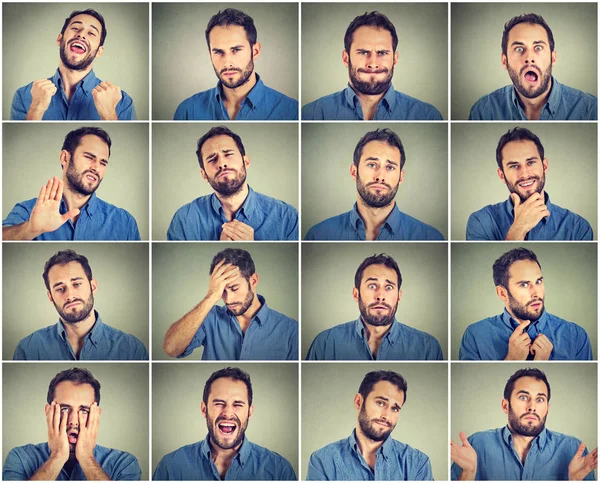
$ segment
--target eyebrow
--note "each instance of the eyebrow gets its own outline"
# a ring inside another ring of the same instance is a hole
[[[227,48],[231,49],[243,49],[244,47],[243,43],[238,45],[235,45]],[[213,47],[211,50],[216,53],[221,52],[222,52],[226,49],[216,48],[218,47]]]
[[[525,43],[521,41],[513,41],[511,44],[511,46],[520,45],[525,46]],[[541,44],[546,45],[548,44],[544,41],[542,40],[537,40],[532,42],[535,45]]]
[[[525,390],[519,390],[517,393],[517,395],[520,394],[530,395],[530,392]],[[538,396],[543,396],[547,398],[547,395],[544,393],[537,393]]]
[[[365,162],[370,161],[377,161],[381,160],[379,158],[374,156],[370,156],[365,159]],[[396,166],[399,164],[394,161],[389,159],[384,160],[389,164]]]
[[[389,402],[389,398],[382,396],[376,396],[375,399],[378,400],[382,400],[386,402]],[[393,407],[401,408],[401,406],[396,402],[395,401]]]
[[[208,156],[207,155],[206,161],[209,161],[218,156],[218,151],[216,151],[214,152]],[[234,150],[232,149],[222,149],[221,152],[226,154],[234,152]]]
[[[97,155],[91,152],[85,151],[82,153],[88,155],[96,159],[99,157]],[[100,158],[100,160],[105,162],[108,163],[108,159],[104,158]]]
[[[524,283],[528,283],[531,281],[529,280],[522,280],[515,282],[518,284]],[[543,280],[543,276],[538,278],[534,281],[538,281]]]
[[[76,24],[79,24],[83,25],[83,22],[81,21],[75,21],[70,24],[72,26]],[[90,24],[90,28],[96,29],[95,30],[99,33],[100,33],[99,29],[94,25],[92,24]]]
[[[212,401],[213,403],[218,402],[226,403],[226,401],[222,399],[213,399]],[[237,403],[246,404],[246,401],[244,400],[235,400],[232,402]]]
[[[52,288],[54,288],[60,285],[64,284],[64,282],[63,281],[59,281],[52,285]],[[69,280],[72,281],[83,280],[83,277],[74,277]]]
[[[85,409],[89,410],[90,408],[90,406],[88,405],[81,405],[80,404],[79,409]],[[72,406],[68,404],[60,404],[60,407],[63,408],[72,408]]]
[[[374,281],[378,282],[379,280],[378,278],[374,277],[370,277],[366,279],[365,282]],[[388,279],[385,279],[387,283],[395,286],[396,284],[396,283]]]

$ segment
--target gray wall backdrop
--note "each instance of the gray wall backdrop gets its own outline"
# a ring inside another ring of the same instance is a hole
[[[319,333],[331,327],[357,319],[360,315],[357,302],[353,299],[354,278],[357,268],[364,259],[375,254],[385,253],[393,257],[399,266],[403,280],[401,288],[403,294],[396,313],[396,320],[434,336],[440,344],[445,358],[448,358],[448,330],[447,245],[440,243],[349,243],[337,244],[312,242],[302,244],[302,310],[301,359],[305,358],[311,343]]]
[[[152,455],[152,473],[162,457],[183,446],[203,440],[208,434],[206,420],[202,415],[200,408],[205,383],[212,373],[228,366],[221,363],[206,363],[176,364],[158,363],[153,365],[153,379],[152,390],[153,394]],[[298,475],[298,429],[299,425],[298,390],[298,365],[294,363],[284,363],[252,364],[245,363],[234,365],[249,373],[252,382],[254,411],[245,434],[250,441],[278,453],[287,459]]]
[[[167,3],[153,5],[153,119],[171,120],[178,105],[184,100],[196,93],[215,87],[218,81],[212,65],[204,33],[210,18],[221,10],[228,8],[236,8],[251,16],[257,29],[257,40],[261,45],[261,52],[255,63],[256,71],[266,85],[294,99],[298,99],[298,3],[273,4],[247,3],[222,4],[224,3],[202,4]]]
[[[436,228],[447,238],[448,234],[448,161],[447,126],[439,124],[385,124],[379,123],[366,125],[358,123],[303,124],[302,130],[302,238],[312,226],[328,218],[350,210],[357,199],[356,183],[350,174],[354,150],[360,139],[367,133],[376,129],[389,128],[398,134],[403,143],[406,155],[405,177],[397,192],[396,201],[400,210]]]
[[[214,256],[224,248],[240,248],[246,250],[251,254],[259,279],[256,291],[265,297],[268,306],[298,321],[298,248],[296,243],[256,243],[169,243],[153,244],[153,318],[153,360],[166,360],[170,359],[162,349],[162,345],[166,332],[171,325],[202,301],[208,290],[210,265]],[[200,360],[203,348],[201,346],[185,359]],[[178,303],[164,303],[167,299]]]
[[[348,71],[342,61],[342,52],[344,48],[344,35],[349,25],[356,16],[376,10],[386,15],[394,25],[398,36],[398,47],[399,59],[394,71],[393,84],[395,89],[418,99],[432,104],[440,111],[444,118],[448,119],[448,55],[448,5],[444,3],[415,4],[411,3],[387,3],[383,4],[363,3],[340,3],[332,4],[308,3],[302,5],[302,100],[300,104],[305,105],[321,97],[344,89],[349,82]]]
[[[36,330],[55,324],[59,319],[55,306],[47,299],[47,291],[42,276],[46,261],[58,251],[70,248],[87,257],[91,267],[93,276],[98,283],[94,306],[105,323],[113,327],[138,337],[149,352],[149,293],[148,289],[149,261],[148,245],[141,243],[68,243],[3,243],[3,250],[3,316],[2,333],[3,360],[11,360],[18,342]]]
[[[53,76],[59,64],[59,49],[56,43],[56,39],[61,30],[64,21],[72,11],[92,8],[101,13],[105,20],[107,33],[103,55],[95,60],[93,64],[95,74],[100,79],[117,85],[131,96],[134,102],[138,120],[149,120],[149,4],[139,3],[11,3],[3,4],[3,119],[9,120],[11,102],[16,89],[36,80]],[[24,34],[35,25],[35,35]],[[23,52],[28,52],[24,61]],[[20,48],[14,48],[17,42]]]
[[[10,449],[27,444],[36,444],[48,441],[47,425],[44,411],[49,383],[58,372],[74,367],[84,367],[92,372],[101,385],[101,398],[100,405],[102,412],[97,440],[98,445],[129,452],[137,458],[142,470],[142,480],[149,480],[149,372],[147,363],[110,364],[90,363],[83,364],[49,363],[30,363],[26,364],[3,364],[3,440],[2,456],[3,462]]]
[[[546,124],[538,123],[532,126],[526,126],[540,138],[548,161],[545,190],[549,193],[552,202],[584,217],[591,225],[597,239],[597,124],[578,123],[574,124],[561,123]],[[497,175],[496,150],[499,139],[510,129],[514,129],[517,125],[513,123],[497,123],[491,124],[469,123],[452,125],[451,171],[452,175],[452,223],[451,234],[453,240],[465,240],[467,222],[470,214],[490,204],[495,204],[507,200],[510,192]],[[523,122],[519,127],[525,127]]]
[[[374,370],[391,370],[399,373],[406,379],[408,387],[406,401],[400,413],[396,428],[392,433],[392,437],[425,453],[431,459],[434,480],[448,480],[447,467],[448,450],[447,439],[448,415],[448,369],[445,363],[402,364],[384,363],[307,363],[302,365],[302,454],[301,459],[302,479],[306,478],[309,459],[312,453],[326,445],[339,440],[348,438],[356,425],[358,413],[354,406],[354,399],[362,380],[367,373]]]
[[[222,124],[179,124],[154,124],[152,138],[153,148],[153,218],[152,239],[157,240],[165,240],[169,225],[176,211],[182,206],[201,196],[209,195],[214,192],[210,185],[202,178],[196,152],[198,139],[212,128]],[[251,162],[247,175],[248,184],[256,191],[288,203],[298,209],[298,178],[299,174],[298,129],[297,124],[284,123],[256,124],[245,123],[232,126],[232,130],[241,137],[247,154]]]
[[[569,3],[453,3],[451,9],[451,42],[452,88],[451,101],[452,119],[467,119],[472,106],[480,97],[511,83],[508,73],[501,64],[501,42],[504,25],[509,19],[520,14],[533,12],[542,15],[552,30],[557,54],[557,60],[552,72],[559,82],[592,94],[597,96],[597,9],[595,4]]]
[[[148,125],[140,123],[130,124],[105,123],[99,124],[87,123],[83,124],[42,123],[28,124],[3,124],[3,155],[2,172],[3,176],[2,211],[4,219],[17,203],[37,197],[41,188],[53,175],[63,179],[59,156],[65,136],[71,131],[83,126],[102,127],[111,137],[112,141],[111,154],[105,176],[96,193],[103,200],[126,210],[136,219],[142,240],[147,240],[149,235],[149,172]]]
[[[458,359],[458,353],[463,334],[469,325],[488,317],[500,314],[504,309],[504,304],[496,294],[492,276],[492,266],[496,259],[511,249],[524,246],[536,253],[542,269],[545,288],[545,308],[551,314],[576,323],[585,329],[590,339],[594,357],[597,358],[597,246],[592,243],[508,243],[471,243],[453,244],[451,249],[452,281],[451,331],[452,359]]]

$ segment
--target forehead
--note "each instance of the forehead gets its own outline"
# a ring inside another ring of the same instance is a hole
[[[109,148],[105,141],[99,137],[95,135],[86,135],[80,138],[79,144],[75,150],[75,152],[90,152],[98,156],[103,158],[108,159],[109,155]]]
[[[353,34],[351,47],[354,49],[363,48],[371,46],[375,46],[383,49],[392,50],[392,35],[388,30],[371,26],[362,26],[355,30]]]
[[[230,25],[228,26],[217,26],[212,29],[209,34],[210,48],[225,48],[236,45],[250,45],[244,27],[237,25]]]
[[[363,148],[360,160],[361,162],[369,158],[378,158],[381,160],[390,160],[400,165],[401,157],[400,151],[397,147],[389,145],[389,144],[383,141],[370,141]]]
[[[55,391],[54,400],[59,403],[68,404],[73,406],[78,405],[91,405],[95,400],[94,388],[89,384],[76,384],[71,381],[63,381],[56,386]]]
[[[374,398],[383,397],[389,400],[393,404],[395,403],[402,407],[405,397],[404,391],[401,391],[397,386],[392,383],[388,381],[378,381],[373,387],[367,398]]]
[[[60,282],[64,282],[73,278],[81,277],[87,279],[84,271],[82,265],[78,262],[74,261],[63,265],[57,264],[50,269],[48,273],[48,278],[51,287],[55,283]]]
[[[520,161],[532,158],[534,157],[539,159],[540,157],[537,147],[533,141],[529,140],[521,140],[517,141],[512,141],[507,143],[502,149],[502,163],[512,161]]]
[[[239,152],[238,148],[233,138],[229,136],[225,135],[220,135],[218,136],[214,136],[205,141],[201,149],[201,154],[203,159],[209,155],[215,152],[219,152],[225,150],[234,150],[235,152]]]
[[[393,269],[388,267],[384,265],[376,264],[367,266],[363,272],[362,277],[361,284],[366,282],[369,279],[376,279],[382,281],[391,281],[397,285],[398,281],[397,273]]]
[[[248,391],[246,385],[243,381],[236,380],[226,377],[215,379],[211,385],[210,391],[208,399],[211,400],[217,399],[230,400],[242,400],[248,402]]]
[[[521,280],[536,280],[542,276],[542,273],[540,268],[536,262],[531,260],[520,260],[515,262],[510,266],[509,271],[509,280],[515,282]]]
[[[72,18],[69,22],[68,26],[70,26],[76,22],[81,22],[84,27],[93,26],[101,33],[102,31],[102,26],[100,22],[94,16],[86,14],[79,14]]]
[[[538,394],[543,394],[548,395],[548,390],[546,384],[541,380],[539,380],[533,377],[525,376],[527,377],[522,377],[516,380],[515,383],[512,395],[514,395],[519,391],[526,391],[531,394],[537,395]]]
[[[521,42],[528,44],[535,42],[542,41],[546,43],[549,43],[548,35],[545,28],[539,24],[521,23],[515,26],[509,31],[508,38],[508,43],[509,47],[513,42]]]

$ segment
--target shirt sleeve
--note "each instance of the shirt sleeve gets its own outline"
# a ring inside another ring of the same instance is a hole
[[[483,120],[483,117],[481,112],[479,108],[479,102],[478,100],[471,108],[468,120]]]
[[[137,458],[129,453],[123,453],[123,454],[116,463],[110,475],[111,479],[115,481],[135,480],[136,481],[141,480],[142,473]]]
[[[26,353],[23,346],[23,341],[20,341],[17,346],[14,353],[13,358],[13,360],[27,360]]]
[[[443,360],[443,353],[441,347],[439,343],[436,339],[432,337],[429,344],[428,344],[426,356],[426,360]]]
[[[281,470],[278,479],[281,481],[297,481],[298,479],[290,463],[282,457],[283,463],[282,461]]]
[[[321,334],[317,335],[313,341],[310,347],[307,355],[306,360],[325,360],[325,354],[326,350],[325,348],[326,344],[325,342],[326,338],[322,332]]]
[[[169,480],[169,473],[167,467],[166,461],[166,456],[161,459],[156,468],[151,479],[155,481],[160,480]]]
[[[586,332],[583,328],[579,328],[579,333],[577,338],[578,346],[578,350],[575,356],[575,360],[593,360],[592,350],[590,341]]]
[[[292,360],[297,361],[299,353],[298,342],[298,331],[297,326],[290,335],[290,339],[289,344],[290,349],[287,355],[286,360]]]
[[[3,221],[2,226],[12,226],[21,224],[29,220],[30,216],[30,213],[25,206],[21,203],[17,203],[8,215]]]
[[[589,223],[586,219],[581,219],[581,223],[579,224],[579,228],[577,231],[576,240],[593,240],[593,231]]]
[[[2,480],[28,480],[32,475],[27,472],[24,466],[24,463],[18,453],[17,448],[13,448],[8,454],[6,458],[4,463],[2,476]]]
[[[481,222],[475,212],[469,216],[466,231],[466,240],[484,241],[488,241],[492,239],[489,235]]]
[[[417,471],[413,479],[416,481],[432,481],[434,480],[432,472],[431,463],[429,457],[424,455],[424,460],[422,465]]]
[[[21,94],[22,88],[16,91],[13,97],[11,105],[11,109],[10,120],[25,120],[28,110],[25,106],[25,104]]]
[[[205,344],[207,339],[206,330],[212,316],[212,309],[207,315],[201,326],[199,328],[186,349],[176,358],[183,358],[189,356],[196,348],[201,346]]]
[[[135,338],[135,346],[136,344],[134,355],[134,360],[149,360],[149,357],[146,348],[142,342],[139,339]]]
[[[128,240],[138,241],[141,240],[137,223],[134,217],[128,213],[129,222],[127,239]]]
[[[186,106],[186,101],[184,101],[179,104],[174,114],[173,120],[188,120],[188,118]]]
[[[321,460],[314,452],[310,458],[308,466],[308,470],[306,480],[315,480],[326,481],[330,479],[326,476],[325,469]]]
[[[451,480],[454,481],[458,480],[460,476],[462,473],[462,468],[454,462],[451,467]]]
[[[185,231],[183,220],[183,218],[180,214],[180,209],[175,213],[168,229],[167,236],[167,240],[186,240]]]
[[[316,107],[319,102],[315,101],[302,107],[301,114],[302,120],[324,120],[324,117],[322,111],[320,116],[317,116],[317,111]]]
[[[463,335],[463,336],[459,350],[459,360],[482,360],[477,348],[476,341],[470,326],[468,327]]]
[[[286,236],[286,241],[298,241],[299,237],[298,226],[298,212],[294,209],[290,209],[290,215],[288,218],[288,227],[291,227]]]
[[[134,104],[132,99],[126,92],[122,91],[122,98],[117,105],[117,116],[119,120],[137,120]]]

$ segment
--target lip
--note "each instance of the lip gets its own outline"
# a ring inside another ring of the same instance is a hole
[[[69,43],[69,46],[69,51],[73,53],[76,54],[82,55],[87,53],[89,49],[87,44],[84,41],[80,40],[74,40]],[[80,53],[74,52],[71,51],[70,48],[76,44],[77,44],[82,47],[84,51]]]
[[[98,181],[98,177],[90,173],[86,173],[85,176],[89,181],[97,182]]]
[[[387,306],[381,305],[377,305],[375,306],[371,306],[372,309],[377,310],[389,310],[389,307]]]
[[[538,421],[539,419],[537,417],[533,416],[528,416],[523,419],[527,420]]]
[[[387,423],[379,421],[374,421],[375,423],[376,424],[383,427],[388,428],[391,426]]]
[[[220,177],[235,173],[235,171],[230,169],[228,169],[223,171],[218,175],[219,179]]]
[[[535,186],[537,182],[537,178],[533,178],[535,179],[529,179],[518,183],[518,186],[524,189],[529,189],[534,187]]]
[[[63,307],[66,309],[67,309],[75,305],[78,305],[83,303],[79,301],[75,301],[70,303]]]
[[[371,188],[379,190],[384,190],[382,189],[388,190],[389,188],[387,185],[378,183],[373,183],[368,186]]]
[[[225,71],[224,70],[223,75],[230,76],[237,74],[239,72],[236,70],[228,70],[230,71]]]

